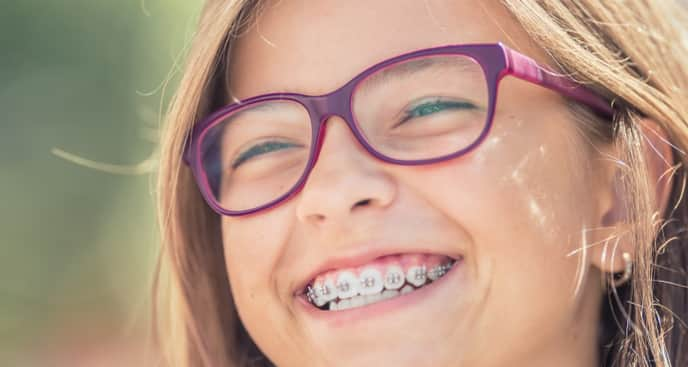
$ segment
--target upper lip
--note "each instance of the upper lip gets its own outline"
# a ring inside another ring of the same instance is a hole
[[[308,272],[305,277],[300,280],[294,290],[294,296],[304,295],[306,286],[315,278],[319,275],[327,271],[344,268],[353,268],[370,262],[377,258],[388,255],[415,253],[444,255],[456,260],[464,254],[459,250],[453,249],[447,246],[419,245],[400,245],[392,246],[376,241],[378,242],[353,245],[343,247],[351,250],[328,258]]]

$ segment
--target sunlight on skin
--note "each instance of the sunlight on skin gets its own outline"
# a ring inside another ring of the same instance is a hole
[[[536,153],[530,153],[521,160],[513,170],[510,176],[514,183],[515,183],[523,189],[524,193],[524,197],[528,204],[534,222],[539,224],[542,229],[552,228],[548,224],[548,220],[541,206],[535,198],[532,192],[524,187],[525,180],[523,171],[525,166],[530,158],[530,157]],[[545,152],[544,145],[540,145],[539,150],[538,159],[544,159]],[[546,198],[542,197],[541,199],[543,202]]]
[[[541,160],[547,159],[547,149],[545,144],[541,144],[537,149],[537,154],[534,150],[522,158],[515,166],[509,175],[505,175],[505,178],[520,188],[522,197],[528,204],[533,223],[537,223],[541,228],[543,232],[554,232],[553,225],[554,220],[548,218],[543,210],[542,206],[534,196],[533,190],[527,187],[523,170],[527,171],[527,166],[532,156],[536,156],[536,159]],[[576,255],[577,266],[576,269],[576,274],[573,280],[574,286],[571,295],[573,299],[580,297],[581,288],[584,284],[587,267],[587,258],[588,254],[587,249],[589,247],[587,234],[588,230],[584,227],[580,233],[580,251],[571,252]],[[485,144],[486,149],[492,148],[503,140],[503,136],[496,136],[487,140]],[[522,120],[518,120],[516,127],[522,127]],[[576,243],[570,239],[566,243]],[[545,201],[544,197],[539,201]]]
[[[252,217],[223,217],[223,230],[228,275],[239,315],[258,344],[279,366],[322,365],[366,366],[383,360],[388,365],[567,366],[593,365],[598,304],[601,298],[598,285],[583,281],[579,297],[573,298],[581,264],[588,268],[585,258],[567,256],[581,245],[581,229],[600,226],[591,220],[597,194],[587,172],[591,152],[578,134],[559,95],[514,78],[505,78],[501,83],[493,129],[484,144],[467,156],[432,166],[400,166],[381,163],[364,151],[340,116],[330,118],[321,155],[302,192],[277,208]],[[373,2],[295,1],[267,7],[258,24],[237,42],[231,67],[233,96],[242,99],[262,93],[286,91],[315,95],[330,92],[373,63],[409,50],[447,44],[503,41],[546,64],[546,56],[532,45],[498,2],[444,1],[388,1]],[[452,285],[456,292],[446,292],[363,323],[353,323],[336,330],[304,313],[291,295],[295,284],[330,256],[342,256],[359,250],[365,241],[370,247],[378,244],[428,245],[434,252],[463,252],[466,280]],[[351,209],[354,202],[368,197],[371,204]],[[495,344],[502,346],[499,353],[492,353]],[[429,7],[434,17],[426,16]]]

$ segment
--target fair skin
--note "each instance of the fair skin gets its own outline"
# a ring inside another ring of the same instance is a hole
[[[613,164],[598,153],[614,154],[610,146],[592,145],[579,131],[558,94],[510,77],[501,83],[493,130],[487,140],[472,154],[433,166],[397,166],[376,160],[361,147],[340,116],[331,116],[319,160],[300,194],[272,210],[245,217],[222,217],[222,232],[231,291],[241,320],[260,349],[278,366],[545,366],[596,366],[599,308],[603,295],[600,285],[601,271],[618,271],[624,268],[621,259],[602,261],[600,245],[590,248],[583,257],[570,253],[603,237],[593,229],[609,224],[602,221],[618,204],[613,193]],[[269,1],[257,24],[236,40],[230,70],[232,95],[239,99],[280,90],[314,95],[331,92],[366,67],[384,59],[408,51],[447,44],[502,42],[546,65],[548,60],[498,2],[389,0],[371,2],[309,1]],[[383,243],[400,251],[461,255],[465,258],[455,277],[449,278],[427,294],[373,315],[363,307],[351,311],[346,318],[314,317],[294,295],[295,286],[328,259],[360,255]],[[627,245],[621,240],[617,253]]]

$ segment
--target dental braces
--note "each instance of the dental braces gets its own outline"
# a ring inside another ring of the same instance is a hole
[[[440,265],[433,268],[429,271],[427,271],[425,265],[415,269],[413,276],[416,280],[424,280],[426,277],[433,281],[445,275],[452,267],[453,263],[447,263],[449,264]],[[309,302],[316,303],[316,298],[330,295],[332,291],[329,287],[321,286],[314,286],[308,285],[306,291],[306,297]],[[390,283],[396,284],[404,278],[399,273],[390,273],[387,278]],[[347,282],[340,282],[335,285],[337,289],[342,292],[348,292],[352,286]],[[373,287],[375,284],[375,278],[371,277],[367,277],[361,281],[361,285],[365,287]]]
[[[427,270],[425,265],[422,265],[422,266],[414,270],[414,279],[420,281],[425,280],[427,276]]]
[[[350,290],[351,286],[348,282],[338,282],[336,288],[341,292],[347,292]]]
[[[431,280],[435,280],[444,275],[450,270],[453,265],[453,263],[447,263],[449,264],[444,264],[436,267],[430,270],[427,275]]]
[[[404,279],[403,274],[400,274],[395,272],[393,273],[388,273],[386,278],[387,282],[391,284],[396,284],[394,285],[401,283]]]
[[[361,280],[361,285],[365,288],[371,288],[371,287],[375,286],[375,278],[371,277],[366,277],[365,279]]]

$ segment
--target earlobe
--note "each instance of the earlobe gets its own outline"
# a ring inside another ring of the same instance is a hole
[[[591,247],[591,262],[602,271],[608,273],[616,273],[623,272],[628,262],[624,261],[623,254],[627,253],[633,257],[635,251],[630,240],[628,222],[626,216],[628,201],[621,189],[621,175],[626,174],[615,164],[610,169],[604,184],[609,185],[602,195],[601,201],[600,226],[606,229],[593,240],[596,244]],[[664,220],[669,202],[672,183],[674,161],[672,147],[667,132],[654,119],[644,118],[640,122],[640,129],[644,158],[646,164],[648,176],[647,187],[652,195],[653,211],[659,213],[660,218]]]

